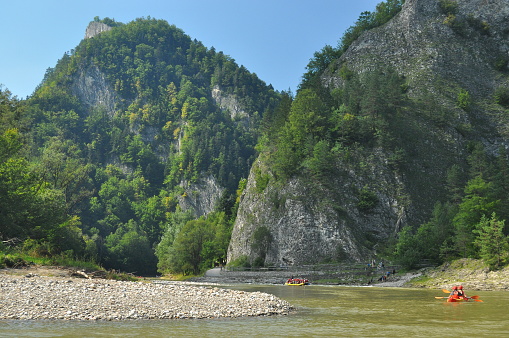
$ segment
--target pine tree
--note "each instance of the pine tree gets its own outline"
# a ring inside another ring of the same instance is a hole
[[[499,220],[494,212],[490,219],[483,215],[480,222],[477,226],[477,229],[473,232],[477,234],[477,236],[474,243],[479,247],[481,257],[493,270],[501,267],[507,263],[509,259],[509,245],[508,238],[503,233],[503,231],[505,220]]]

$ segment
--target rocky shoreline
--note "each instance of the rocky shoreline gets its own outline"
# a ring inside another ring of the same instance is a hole
[[[509,267],[496,271],[491,271],[481,260],[471,259],[460,259],[446,263],[441,266],[424,268],[420,270],[392,275],[385,281],[381,282],[375,280],[369,285],[377,287],[397,287],[443,289],[450,289],[455,285],[462,284],[467,290],[484,291],[509,291]],[[219,271],[215,269],[204,276],[190,279],[195,282],[217,284],[235,284],[239,283],[258,284],[282,284],[291,275],[308,279],[314,284],[316,279],[323,278],[337,279],[337,275],[331,274],[321,274],[316,271],[304,270],[286,271],[266,271],[262,272],[246,271]],[[338,283],[328,283],[328,285],[368,285],[364,283],[340,283],[344,278]]]
[[[450,263],[446,263],[439,267],[422,269],[422,277],[408,282],[404,287],[441,289],[450,289],[455,285],[461,284],[466,290],[485,291],[509,291],[509,266],[497,271],[491,271],[481,260],[471,259],[459,259]]]
[[[290,304],[272,295],[258,292],[247,292],[210,287],[188,285],[180,283],[154,283],[38,276],[33,274],[21,275],[0,274],[0,319],[10,319],[31,320],[35,319],[86,320],[180,319],[227,318],[254,316],[287,315],[292,309]]]
[[[335,274],[315,270],[313,271],[302,269],[303,270],[281,271],[228,271],[217,268],[208,271],[203,277],[194,277],[188,280],[197,283],[203,283],[220,285],[221,284],[259,284],[282,285],[291,276],[309,279],[313,285],[348,285],[352,286],[369,285],[379,287],[402,287],[415,278],[421,276],[421,272],[415,272],[392,275],[384,282],[380,282],[375,280],[370,284],[360,283],[352,277],[349,282],[348,278],[344,279],[349,283],[341,283],[341,279]],[[316,279],[329,280],[327,283],[316,283]],[[378,276],[382,272],[375,272],[374,276]]]

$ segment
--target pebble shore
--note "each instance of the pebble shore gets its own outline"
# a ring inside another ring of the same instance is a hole
[[[175,319],[228,318],[252,316],[287,315],[292,309],[290,304],[272,295],[258,292],[248,292],[210,287],[179,284],[164,284],[102,280],[94,280],[52,277],[0,275],[0,319],[10,319],[31,320],[35,319],[86,320],[124,320],[147,319]]]

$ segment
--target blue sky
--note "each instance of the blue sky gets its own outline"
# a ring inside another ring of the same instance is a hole
[[[117,21],[127,23],[139,17],[149,17],[165,20],[181,29],[192,38],[201,41],[207,47],[214,47],[235,59],[238,64],[242,65],[278,90],[296,90],[309,59],[327,44],[335,46],[346,29],[355,23],[362,11],[373,11],[380,0],[316,0],[312,1],[254,0],[207,0],[144,0],[140,1],[126,0],[18,0],[14,1],[0,0],[0,83],[21,99],[30,95],[42,79],[47,68],[54,66],[64,53],[76,47],[83,38],[87,25],[96,16],[113,18]]]

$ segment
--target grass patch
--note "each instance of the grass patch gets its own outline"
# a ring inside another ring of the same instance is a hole
[[[408,283],[415,286],[425,286],[430,284],[431,281],[432,283],[434,279],[428,276],[421,276],[414,278]]]
[[[105,278],[107,279],[121,281],[138,281],[141,280],[137,277],[129,273],[122,272],[114,270],[110,270],[112,271],[107,271]]]
[[[104,271],[104,268],[92,261],[81,260],[72,257],[64,253],[48,257],[44,256],[32,255],[26,252],[15,250],[6,251],[0,252],[0,268],[21,268],[31,266],[57,266],[79,270],[92,271]]]
[[[198,275],[193,275],[175,274],[168,274],[157,278],[158,280],[162,280],[181,281],[185,281],[189,279],[194,277],[198,277]]]

